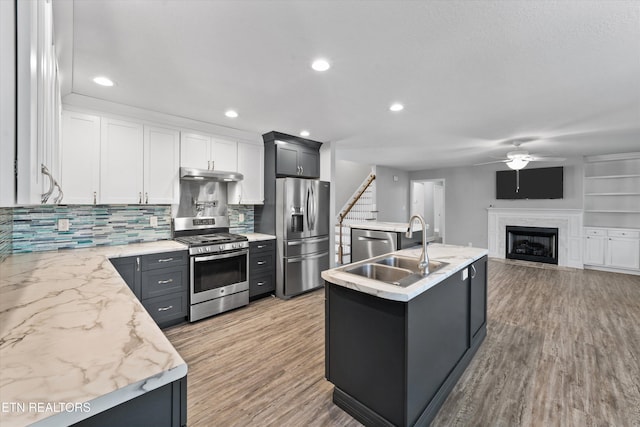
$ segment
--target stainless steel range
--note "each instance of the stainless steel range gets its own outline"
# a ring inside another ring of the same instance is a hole
[[[175,240],[187,245],[189,249],[190,259],[190,300],[189,321],[195,321],[249,304],[248,256],[249,252],[249,244],[246,236],[228,233],[228,221],[226,217],[217,216],[215,217],[176,218],[173,221],[173,236]]]

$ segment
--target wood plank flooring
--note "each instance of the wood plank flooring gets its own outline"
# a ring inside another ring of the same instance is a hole
[[[640,426],[640,277],[595,271],[567,270],[529,267],[491,260],[489,264],[488,336],[434,421],[432,426]],[[286,301],[269,298],[254,302],[248,307],[192,324],[181,325],[165,330],[167,336],[189,365],[188,390],[188,426],[356,426],[361,425],[331,402],[332,385],[324,379],[324,291],[318,291]]]

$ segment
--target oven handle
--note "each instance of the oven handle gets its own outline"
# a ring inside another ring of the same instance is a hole
[[[193,261],[196,262],[200,262],[228,258],[235,257],[248,254],[249,250],[245,249],[244,250],[236,251],[230,253],[213,255],[209,256],[201,257],[197,256],[193,257]]]

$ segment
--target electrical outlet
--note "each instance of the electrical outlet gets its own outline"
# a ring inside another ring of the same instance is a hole
[[[238,218],[239,222],[243,222],[245,221],[245,217],[244,213],[239,213]]]
[[[150,219],[150,226],[156,228],[154,227],[158,227],[158,218],[155,216],[151,216]]]
[[[69,219],[58,219],[57,226],[58,231],[69,231],[70,224]]]

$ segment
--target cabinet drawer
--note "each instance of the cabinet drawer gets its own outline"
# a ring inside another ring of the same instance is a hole
[[[264,252],[273,251],[275,248],[275,240],[266,240],[262,241],[252,242],[250,244],[250,253],[252,254],[260,252]]]
[[[250,298],[261,294],[270,293],[275,291],[275,282],[273,272],[265,275],[260,275],[250,276],[249,285],[249,294]]]
[[[143,300],[149,298],[168,294],[181,291],[186,291],[188,282],[188,270],[186,265],[180,267],[160,268],[142,273],[141,288],[141,297]]]
[[[148,299],[142,302],[143,305],[155,322],[161,325],[173,320],[184,319],[187,315],[187,292],[181,292]]]
[[[274,253],[259,253],[257,254],[251,254],[250,259],[250,274],[254,274],[262,272],[273,271],[274,265]]]
[[[607,234],[609,238],[610,237],[614,237],[631,238],[637,239],[640,238],[640,231],[626,230],[608,230]]]
[[[590,236],[606,236],[607,231],[604,229],[585,229],[585,235]]]
[[[175,266],[187,265],[188,259],[188,253],[185,249],[184,251],[179,251],[159,253],[141,256],[141,270],[146,271],[161,268],[165,268]]]

